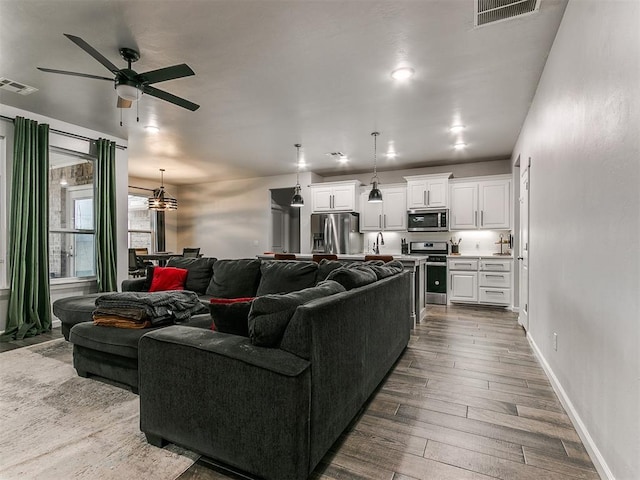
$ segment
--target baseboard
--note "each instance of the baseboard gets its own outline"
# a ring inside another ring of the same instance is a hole
[[[607,480],[616,480],[602,455],[577,412],[570,399],[530,334],[530,332],[527,332],[527,338],[530,344],[550,381],[551,385],[572,422],[592,461],[601,478]]]

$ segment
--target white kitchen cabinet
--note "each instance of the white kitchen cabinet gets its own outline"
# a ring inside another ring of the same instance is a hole
[[[360,199],[360,232],[375,231],[407,231],[406,194],[406,187],[402,185],[398,186],[388,186],[379,186],[382,193],[383,202],[377,203],[368,203],[369,190],[362,192]]]
[[[453,180],[450,183],[450,230],[491,229],[511,229],[511,181],[510,176],[501,176],[481,177],[461,181]]]
[[[495,259],[491,258],[448,258],[448,267],[449,282],[448,289],[448,299],[452,302],[477,303],[490,305],[505,306],[511,305],[512,299],[512,276],[511,272],[513,260],[502,258]]]
[[[407,209],[434,208],[448,208],[449,179],[452,173],[444,173],[446,174],[426,175],[412,176],[404,177],[407,182],[407,200],[406,205]]]
[[[361,182],[355,181],[332,182],[310,185],[311,194],[312,212],[331,212],[358,211],[357,196],[357,190]]]
[[[452,271],[449,276],[450,286],[450,294],[449,299],[452,301],[477,302],[478,298],[478,290],[477,286],[478,276],[477,272],[465,271]]]

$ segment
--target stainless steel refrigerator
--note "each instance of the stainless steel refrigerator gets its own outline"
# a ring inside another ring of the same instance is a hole
[[[363,241],[362,235],[359,231],[359,214],[354,212],[347,212],[343,213],[320,213],[311,215],[311,248],[313,253],[353,254],[362,252]]]

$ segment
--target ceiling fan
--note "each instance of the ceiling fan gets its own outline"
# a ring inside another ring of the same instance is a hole
[[[187,64],[181,64],[142,73],[138,73],[131,69],[131,64],[139,60],[140,56],[139,52],[130,48],[119,48],[120,56],[128,63],[127,68],[120,69],[81,38],[70,34],[63,34],[108,69],[116,77],[112,78],[88,74],[37,67],[40,71],[61,74],[109,81],[114,83],[118,95],[117,108],[130,108],[133,102],[143,93],[156,97],[192,111],[196,110],[201,106],[150,85],[169,80],[195,75],[192,69]]]

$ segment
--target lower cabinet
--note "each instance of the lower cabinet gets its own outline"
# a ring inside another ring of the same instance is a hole
[[[448,263],[449,285],[448,300],[454,302],[477,303],[491,305],[510,306],[512,301],[512,259],[486,259],[480,258],[449,258]]]

